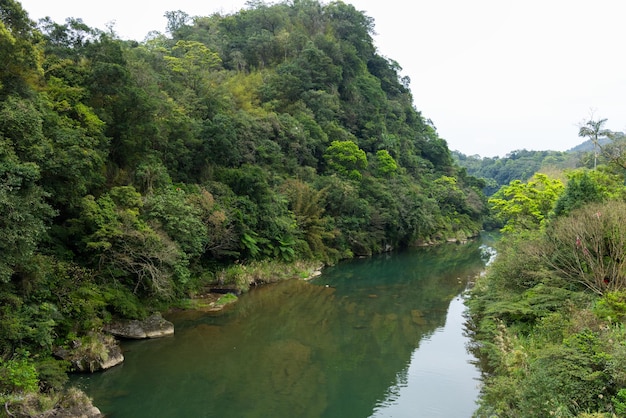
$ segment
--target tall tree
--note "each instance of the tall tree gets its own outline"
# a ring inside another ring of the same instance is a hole
[[[41,37],[34,24],[28,17],[27,13],[18,2],[11,0],[0,0],[0,98],[4,98],[7,94],[16,93],[22,95],[27,94],[31,86],[37,83],[42,74],[41,67],[41,51],[39,45]]]
[[[578,136],[588,138],[593,143],[594,147],[594,171],[597,167],[597,159],[599,150],[601,146],[599,142],[601,137],[606,137],[608,131],[603,129],[602,128],[605,123],[607,119],[594,120],[591,117],[584,125],[580,126]]]
[[[45,194],[41,187],[37,185],[40,175],[39,167],[35,163],[29,162],[20,162],[8,141],[0,133],[0,251],[2,255],[0,263],[0,283],[8,281],[30,263],[39,244],[45,236],[48,221],[54,213],[53,209],[45,202]]]

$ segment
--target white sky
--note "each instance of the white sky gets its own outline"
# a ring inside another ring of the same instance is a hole
[[[514,150],[567,150],[583,141],[577,136],[578,125],[593,114],[594,118],[608,118],[606,129],[626,131],[626,54],[624,50],[626,2],[621,0],[345,0],[374,19],[377,34],[375,42],[380,54],[398,62],[403,69],[401,76],[409,75],[416,108],[433,121],[441,137],[447,140],[450,148],[469,155],[502,156]],[[246,0],[153,0],[149,2],[113,0],[93,2],[82,0],[21,0],[21,4],[33,20],[48,16],[62,24],[66,17],[80,18],[91,27],[106,29],[108,24],[115,22],[114,29],[121,38],[142,40],[150,30],[165,32],[166,20],[163,16],[166,11],[182,10],[192,16],[208,16],[215,12],[230,13],[244,8]]]

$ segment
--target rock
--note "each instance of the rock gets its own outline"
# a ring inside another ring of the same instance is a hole
[[[55,408],[35,416],[35,418],[104,418],[104,416],[98,408],[94,406],[91,399],[83,392],[76,388],[69,388],[62,396],[60,401]]]
[[[101,370],[105,370],[115,366],[123,362],[124,361],[124,357],[121,351],[121,348],[117,345],[110,347],[108,354],[108,358],[106,360],[102,360],[100,364]]]
[[[70,348],[59,347],[54,350],[54,355],[58,358],[69,361],[71,365],[72,370],[78,372],[94,372],[108,369],[117,365],[125,360],[118,342],[111,335],[97,334],[91,334],[80,340],[71,341]]]
[[[93,406],[85,406],[83,407],[77,407],[66,409],[61,408],[57,408],[36,416],[35,418],[103,418],[105,417],[97,407]]]
[[[124,358],[118,346],[117,349],[109,352],[110,354],[104,359],[98,356],[92,357],[88,355],[77,357],[70,359],[71,367],[73,371],[80,372],[88,372],[92,373],[97,371],[106,370],[123,362]]]
[[[143,320],[128,320],[115,322],[108,325],[104,328],[105,331],[113,335],[121,338],[134,339],[157,338],[175,334],[174,333],[174,325],[162,317],[160,313],[156,313]]]

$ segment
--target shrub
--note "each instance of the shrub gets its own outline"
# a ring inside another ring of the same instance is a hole
[[[147,312],[145,308],[141,303],[139,298],[128,289],[121,286],[108,286],[103,291],[104,297],[109,309],[115,314],[128,319],[142,319],[147,316]]]
[[[603,372],[605,364],[604,358],[599,351],[598,340],[594,334],[587,332],[573,335],[560,346],[553,346],[543,349],[540,355],[532,363],[528,376],[523,385],[520,409],[531,416],[569,416],[575,416],[576,413],[588,410],[607,410],[605,403],[608,397],[609,376]]]
[[[0,393],[30,392],[34,392],[38,391],[38,385],[39,381],[37,371],[35,365],[29,360],[25,358],[14,358],[5,361],[0,358]]]
[[[601,295],[608,291],[613,291],[626,289],[626,229],[622,226],[626,224],[626,203],[613,201],[602,204],[591,204],[572,212],[570,216],[556,220],[546,229],[545,242],[543,249],[543,258],[558,274],[569,281],[583,285],[596,293]]]
[[[555,216],[568,215],[571,211],[579,208],[590,202],[601,202],[603,197],[597,184],[587,171],[571,173],[564,191],[555,203],[554,212]]]
[[[491,280],[503,289],[508,290],[522,291],[526,289],[531,288],[541,282],[546,273],[542,269],[541,256],[537,249],[537,241],[536,234],[532,232],[521,233],[517,236],[510,236],[504,237],[498,245],[498,255],[491,267]]]
[[[69,367],[68,363],[64,361],[56,360],[52,358],[46,358],[36,363],[36,369],[40,380],[39,387],[42,392],[58,391],[62,390],[68,380],[67,371]]]
[[[618,291],[608,292],[595,303],[593,311],[599,318],[615,323],[623,322],[626,318],[626,290],[622,291]]]
[[[621,389],[617,394],[612,400],[615,411],[618,415],[619,416],[626,416],[626,389]]]

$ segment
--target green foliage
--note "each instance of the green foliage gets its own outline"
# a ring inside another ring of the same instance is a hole
[[[263,260],[264,261],[253,261],[246,263],[238,263],[230,265],[228,267],[217,272],[218,284],[223,285],[232,286],[241,292],[247,292],[251,286],[278,282],[283,280],[299,278],[306,278],[310,277],[312,272],[320,266],[319,262],[315,261],[280,262]]]
[[[539,228],[552,211],[554,204],[560,195],[564,187],[560,180],[548,178],[545,174],[537,173],[526,183],[516,180],[503,187],[489,199],[489,203],[496,216],[506,225],[502,228],[502,232],[517,232],[523,230],[530,230]]]
[[[377,170],[380,176],[389,177],[395,175],[398,169],[398,166],[396,162],[387,150],[378,150],[376,156]]]
[[[570,216],[557,219],[547,228],[543,250],[546,263],[568,281],[580,284],[599,294],[609,291],[622,290],[626,288],[626,279],[624,275],[626,268],[626,231],[623,227],[626,223],[626,203],[617,201],[611,201],[604,204],[590,204],[576,211],[572,212]]]
[[[290,180],[284,186],[285,192],[290,202],[290,208],[294,214],[299,234],[299,238],[303,241],[302,245],[306,247],[300,250],[301,255],[330,261],[336,257],[335,251],[329,246],[329,241],[336,236],[336,231],[333,230],[331,219],[324,216],[324,205],[326,197],[326,189],[318,191],[314,189],[309,185],[303,182],[296,180]]]
[[[623,416],[626,415],[626,388],[624,388],[619,390],[619,391],[616,395],[612,400],[615,411],[619,416]]]
[[[573,210],[581,207],[590,202],[601,202],[603,199],[598,183],[594,181],[589,173],[585,171],[578,171],[570,174],[563,194],[559,197],[555,204],[554,211],[555,216],[565,215],[569,213]]]
[[[20,3],[12,0],[3,0],[0,6],[0,98],[4,99],[8,93],[27,94],[31,86],[36,84],[41,74],[41,59],[39,45],[40,38],[34,29],[35,25],[28,17],[27,13],[22,7]]]
[[[361,171],[367,167],[367,160],[365,152],[358,147],[358,145],[351,141],[333,141],[326,151],[324,157],[327,162],[329,168],[333,171],[341,175],[357,180],[361,179]]]
[[[141,300],[127,288],[120,286],[110,286],[103,289],[103,299],[111,313],[122,318],[135,319],[144,319],[147,315],[147,311]]]
[[[525,382],[519,407],[527,416],[549,416],[558,413],[569,413],[573,415],[581,411],[598,410],[608,411],[609,407],[607,402],[610,394],[607,390],[610,378],[604,371],[606,358],[598,351],[598,340],[595,335],[588,333],[579,333],[570,337],[564,342],[563,346],[551,347],[542,352],[531,365],[528,378]]]
[[[202,255],[206,246],[208,235],[207,227],[203,222],[201,218],[200,209],[190,203],[187,193],[178,187],[171,187],[161,189],[147,197],[145,205],[145,218],[151,221],[156,221],[161,228],[176,242],[189,258],[194,258]]]
[[[19,358],[4,360],[0,357],[0,393],[21,393],[34,392],[38,391],[38,385],[39,381],[36,366],[26,358]]]
[[[39,244],[45,238],[46,226],[54,211],[45,201],[46,194],[37,183],[40,177],[39,167],[35,163],[25,162],[20,162],[9,143],[0,137],[0,251],[3,255],[0,265],[0,282],[6,282],[29,263]]]
[[[508,235],[498,246],[499,254],[486,275],[481,277],[471,291],[468,304],[475,349],[485,367],[486,377],[476,416],[528,417],[541,416],[610,416],[614,413],[623,413],[626,358],[623,321],[626,310],[621,280],[623,268],[617,265],[623,257],[622,251],[625,247],[621,241],[623,202],[609,202],[601,204],[588,204],[548,223],[543,230]]]
[[[446,143],[414,107],[407,78],[400,78],[400,64],[378,55],[373,42],[373,20],[349,4],[309,2],[252,3],[237,14],[190,17],[182,12],[168,12],[168,34],[154,34],[144,42],[122,41],[113,32],[90,28],[80,18],[57,23],[45,18],[37,28],[17,2],[5,0],[0,8],[0,316],[0,355],[9,360],[21,348],[31,351],[41,377],[41,388],[55,389],[62,384],[62,370],[45,361],[53,347],[98,330],[114,316],[142,318],[152,303],[166,303],[222,279],[242,289],[283,277],[300,277],[303,273],[298,261],[333,263],[342,258],[386,251],[420,243],[466,238],[478,231],[485,204],[479,182],[453,163]]]
[[[171,49],[171,55],[166,55],[163,57],[168,68],[181,81],[182,85],[199,93],[206,92],[207,87],[207,83],[210,79],[210,72],[218,68],[221,64],[221,60],[218,54],[210,50],[202,42],[179,40]]]
[[[246,251],[250,254],[252,258],[258,257],[261,253],[261,251],[257,244],[258,244],[258,240],[252,235],[244,232],[241,236],[241,244]]]
[[[231,293],[227,293],[219,298],[216,302],[217,305],[225,305],[227,304],[232,303],[238,300],[237,296]]]
[[[49,302],[38,305],[25,303],[24,299],[10,294],[3,292],[2,306],[0,310],[0,353],[11,353],[20,347],[35,352],[50,352],[55,338],[55,327],[61,318],[56,306]]]
[[[485,180],[484,192],[487,196],[491,196],[502,187],[507,185],[516,180],[527,182],[535,173],[540,172],[546,173],[576,168],[580,158],[580,152],[538,151],[515,150],[503,157],[492,157],[468,156],[456,151],[451,152],[454,160],[472,176]]]
[[[43,392],[61,392],[64,388],[69,379],[67,373],[69,366],[67,362],[61,361],[51,358],[45,358],[40,360],[35,364],[38,378],[39,380],[39,389]]]
[[[606,292],[594,305],[593,310],[598,317],[612,323],[622,323],[626,318],[626,290],[619,290],[615,291]]]
[[[84,232],[85,251],[91,255],[97,257],[98,263],[93,266],[97,266],[101,273],[115,280],[119,279],[133,287],[133,293],[144,290],[159,297],[172,297],[176,283],[183,284],[188,279],[189,273],[186,266],[186,259],[176,243],[158,227],[153,228],[142,219],[140,209],[144,205],[140,195],[130,186],[114,188],[108,193],[95,200],[92,195],[85,198],[80,223]]]

